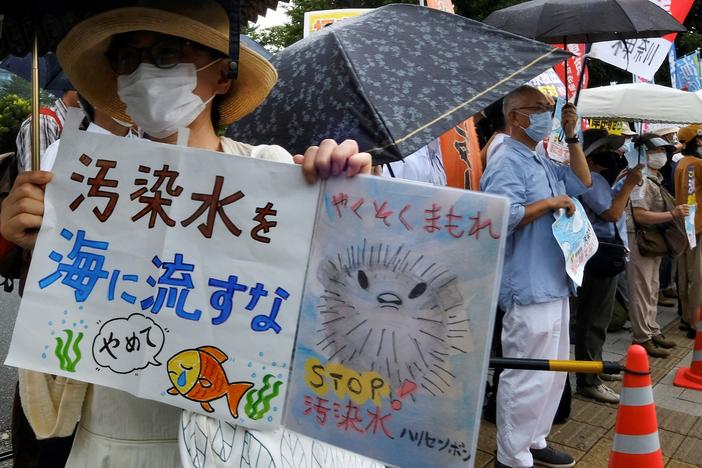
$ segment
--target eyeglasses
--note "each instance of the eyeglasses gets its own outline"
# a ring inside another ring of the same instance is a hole
[[[133,73],[144,60],[145,54],[148,61],[158,68],[165,69],[172,68],[184,61],[184,58],[195,58],[189,52],[188,48],[194,48],[199,49],[192,42],[175,38],[171,38],[159,41],[148,47],[138,48],[122,44],[111,47],[106,54],[111,67],[116,74],[121,75],[127,75]]]
[[[518,107],[511,110],[517,111],[520,110],[530,110],[535,111],[534,113],[548,112],[553,113],[555,109],[555,107],[551,106],[526,106],[522,107]]]

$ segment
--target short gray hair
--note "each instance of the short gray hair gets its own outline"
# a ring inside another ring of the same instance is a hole
[[[540,92],[537,88],[529,85],[522,85],[516,89],[505,96],[503,102],[502,108],[503,114],[506,120],[508,112],[512,111],[517,105],[518,100],[523,96],[531,93],[535,91]]]

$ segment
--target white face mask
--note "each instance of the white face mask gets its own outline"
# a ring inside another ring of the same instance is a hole
[[[197,84],[197,72],[206,68],[222,59],[217,59],[207,65],[198,69],[191,63],[180,63],[171,69],[161,69],[152,64],[141,63],[137,69],[129,75],[122,75],[118,77],[118,94],[120,98],[127,106],[127,113],[137,125],[143,129],[148,135],[158,138],[164,138],[174,134],[181,128],[185,128],[192,123],[214,97],[214,95],[205,102],[193,92]]]
[[[658,170],[662,168],[666,164],[667,160],[666,153],[659,152],[655,153],[647,153],[648,161],[648,166],[654,170]]]

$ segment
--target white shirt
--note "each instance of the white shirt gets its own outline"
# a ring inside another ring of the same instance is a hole
[[[432,184],[438,186],[447,186],[446,174],[441,157],[441,153],[438,140],[435,140],[408,156],[403,160],[390,163],[392,174],[386,165],[383,166],[383,176],[389,178],[394,176],[401,179],[418,181]]]
[[[50,171],[54,166],[60,143],[60,138],[49,145],[41,156],[40,167],[42,171]],[[91,122],[85,131],[94,133],[112,135],[112,133],[97,124]],[[130,132],[128,132],[125,138],[139,138]]]

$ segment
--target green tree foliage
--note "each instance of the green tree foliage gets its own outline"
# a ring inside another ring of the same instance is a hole
[[[249,28],[248,33],[252,38],[266,47],[272,52],[276,52],[303,38],[304,13],[308,11],[348,8],[375,8],[392,3],[417,3],[416,1],[406,0],[294,0],[287,9],[286,14],[288,18],[288,23],[263,29],[259,28]]]
[[[678,55],[683,55],[694,51],[695,50],[702,48],[702,3],[697,1],[693,5],[684,24],[688,28],[688,32],[678,37],[676,44],[678,48]]]
[[[15,140],[22,122],[27,117],[31,110],[30,102],[27,100],[15,94],[7,94],[0,98],[0,154],[13,151],[15,150]]]
[[[25,99],[31,101],[31,83],[28,81],[16,75],[12,75],[10,80],[0,82],[0,96],[7,95],[16,95]],[[42,106],[51,106],[55,99],[52,95],[43,90],[40,90],[40,102]]]

